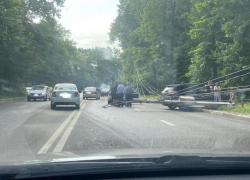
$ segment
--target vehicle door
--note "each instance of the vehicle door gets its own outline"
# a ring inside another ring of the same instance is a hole
[[[186,91],[187,87],[187,85],[179,85],[178,88],[178,95],[181,96],[186,96],[187,95]]]
[[[46,91],[47,98],[50,98],[50,91],[49,87],[45,87]]]
[[[189,84],[186,86],[185,93],[186,91],[186,95],[190,96],[195,97],[197,96],[199,87],[195,84]]]
[[[206,92],[205,88],[203,87],[199,87],[198,90],[197,94],[195,98],[196,100],[205,101],[211,101],[209,100],[213,99],[213,94],[211,93]]]
[[[49,87],[49,98],[53,97],[52,96],[53,87],[52,89],[52,87]]]

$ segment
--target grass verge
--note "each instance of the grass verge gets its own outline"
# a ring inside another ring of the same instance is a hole
[[[28,96],[26,94],[22,93],[11,93],[13,94],[8,94],[0,95],[0,99],[4,99],[11,98],[23,97]]]
[[[246,114],[250,114],[250,103],[248,102],[249,103],[245,103],[243,108],[242,108],[240,103],[237,103],[237,106],[233,108],[226,107],[222,107],[218,109],[221,110],[230,112],[234,112]]]

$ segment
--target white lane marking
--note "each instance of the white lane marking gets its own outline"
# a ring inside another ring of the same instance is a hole
[[[74,117],[72,121],[68,127],[60,140],[53,151],[54,152],[61,152],[65,144],[68,139],[68,138],[72,131],[82,111],[86,103],[80,108],[80,109],[77,113],[75,117]]]
[[[28,106],[22,106],[19,108],[24,108]]]
[[[74,110],[69,116],[57,130],[51,137],[44,145],[39,151],[37,154],[45,154],[47,152],[54,142],[58,137],[62,131],[69,122],[73,117],[76,114],[77,110]],[[84,102],[83,100],[81,104]]]
[[[171,126],[175,126],[175,125],[164,120],[159,120],[162,122],[167,124]]]
[[[142,111],[140,109],[136,109],[138,111]]]
[[[37,154],[42,154],[46,153],[53,143],[57,138],[62,131],[72,118],[75,114],[78,111],[74,110],[69,116],[57,130],[51,137],[44,145],[39,151]]]

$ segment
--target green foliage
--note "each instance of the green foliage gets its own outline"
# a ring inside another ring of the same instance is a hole
[[[250,25],[249,14],[250,2],[246,0],[235,1],[227,0],[135,0],[131,1],[127,0],[120,0],[118,15],[111,27],[110,34],[111,41],[120,43],[122,50],[121,58],[123,77],[127,82],[133,80],[133,86],[137,87],[140,80],[144,79],[156,88],[161,90],[168,84],[179,83],[182,81],[196,83],[204,83],[209,80],[226,75],[244,68],[249,67],[250,58]],[[240,86],[249,85],[250,81],[249,75],[241,78],[230,79],[221,86]]]
[[[239,102],[237,105],[237,107],[233,108],[225,107],[221,107],[220,110],[222,110],[232,112],[247,114],[250,114],[250,103],[245,103],[243,108]]]
[[[60,11],[59,7],[63,6],[64,0],[42,0],[38,1],[16,0],[4,0],[0,2],[0,88],[0,94],[4,97],[18,95],[23,95],[23,86],[32,86],[36,84],[45,84],[53,87],[57,83],[75,83],[81,89],[86,86],[99,86],[103,83],[109,83],[116,75],[119,68],[114,66],[120,66],[118,57],[113,57],[120,52],[109,48],[98,48],[85,50],[77,48],[75,42],[69,39],[70,32],[66,30],[56,21],[56,17],[60,17]],[[86,51],[90,54],[88,58],[83,52]],[[106,58],[105,53],[107,50],[110,57]],[[39,22],[34,22],[39,20]]]

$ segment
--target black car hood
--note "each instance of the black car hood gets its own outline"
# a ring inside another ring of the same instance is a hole
[[[97,160],[105,160],[120,159],[143,158],[156,158],[164,156],[172,155],[183,156],[189,156],[212,157],[250,157],[250,151],[235,151],[227,150],[229,151],[222,150],[224,151],[218,150],[194,150],[192,149],[188,150],[182,149],[184,150],[168,149],[122,149],[120,150],[100,150],[78,151],[66,151],[58,153],[52,153],[54,152],[43,154],[38,154],[40,155],[35,154],[32,157],[28,156],[13,157],[9,157],[5,159],[0,159],[0,164],[4,165],[9,164],[9,165],[41,163],[60,162],[69,162]]]

